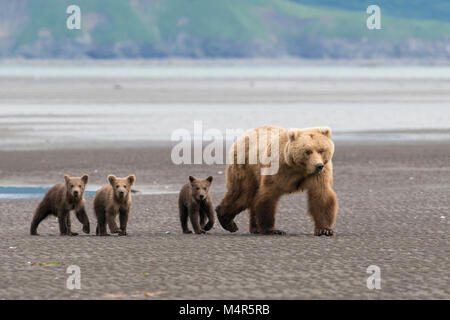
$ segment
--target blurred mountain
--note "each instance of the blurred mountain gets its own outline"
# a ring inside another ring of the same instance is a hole
[[[322,59],[407,58],[450,59],[450,2],[446,0],[380,0],[376,1],[356,0],[110,0],[0,0],[0,57],[49,58],[142,58],[165,57],[214,58],[265,57],[296,57]],[[80,6],[82,14],[81,30],[67,30],[66,25],[66,8],[73,3]],[[381,30],[368,30],[366,26],[367,6],[375,3],[381,7]]]

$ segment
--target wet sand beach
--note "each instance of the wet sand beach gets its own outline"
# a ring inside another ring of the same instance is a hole
[[[306,203],[304,194],[287,195],[282,199],[277,218],[277,227],[288,232],[288,236],[257,236],[249,234],[247,214],[243,211],[237,219],[240,230],[234,234],[228,233],[217,223],[208,235],[182,235],[178,220],[177,194],[135,195],[128,236],[103,238],[84,234],[77,237],[59,237],[56,219],[45,220],[39,227],[40,237],[33,237],[28,234],[30,220],[39,199],[1,201],[0,230],[0,279],[0,299],[107,299],[111,298],[144,299],[411,299],[450,298],[449,246],[450,204],[448,196],[450,192],[450,145],[447,141],[410,144],[389,144],[361,145],[337,142],[335,158],[335,187],[340,204],[336,226],[337,236],[330,238],[313,236],[313,224],[306,211]],[[112,172],[123,176],[133,172],[137,175],[136,189],[153,184],[183,185],[190,173],[201,177],[214,174],[212,196],[217,204],[225,192],[224,165],[175,165],[170,162],[170,147],[161,145],[146,148],[33,151],[0,151],[2,181],[26,182],[46,185],[61,181],[64,171],[73,174],[90,173],[90,183],[102,184],[107,174]],[[370,264],[381,267],[382,290],[369,290],[366,286],[366,269]],[[81,268],[81,290],[66,290],[66,267],[76,264]],[[91,197],[87,201],[92,230],[96,226]],[[72,217],[73,230],[81,232],[81,225]],[[41,267],[39,263],[57,261],[56,265]]]
[[[65,173],[75,176],[90,174],[89,184],[94,189],[106,183],[107,174],[125,176],[134,173],[137,179],[127,237],[96,237],[92,195],[86,199],[92,234],[60,238],[56,218],[50,218],[39,225],[39,238],[28,235],[33,212],[40,199],[0,200],[0,299],[434,299],[450,299],[450,114],[450,80],[439,68],[428,73],[420,71],[377,70],[374,78],[359,70],[356,78],[339,69],[340,74],[327,77],[226,77],[202,78],[202,72],[190,79],[188,69],[184,76],[128,78],[122,74],[102,78],[69,76],[60,78],[38,73],[30,78],[30,70],[4,68],[0,77],[0,186],[48,186],[62,182]],[[247,213],[243,212],[236,218],[240,229],[235,235],[222,229],[218,222],[207,235],[182,235],[178,216],[177,192],[191,174],[200,177],[214,176],[212,198],[217,205],[225,193],[225,165],[175,165],[171,159],[171,133],[178,128],[193,129],[194,121],[203,121],[204,129],[248,128],[269,124],[291,127],[331,126],[336,146],[334,161],[334,187],[339,199],[339,209],[334,238],[314,237],[304,193],[283,196],[278,210],[277,227],[287,232],[287,236],[259,236],[249,234]],[[67,268],[75,264],[81,269],[81,290],[66,289]],[[381,271],[381,290],[369,290],[366,285],[369,265],[377,265]],[[72,229],[81,233],[81,224],[72,216]],[[50,72],[62,75],[59,67]]]

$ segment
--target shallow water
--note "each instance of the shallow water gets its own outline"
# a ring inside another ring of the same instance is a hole
[[[0,69],[0,77],[60,78],[116,78],[167,79],[197,79],[208,78],[212,79],[229,78],[241,79],[246,78],[272,79],[283,78],[305,78],[309,79],[332,78],[361,78],[376,79],[380,78],[389,79],[415,79],[419,78],[438,79],[450,79],[450,66],[390,65],[377,66],[315,65],[223,65],[218,64],[206,66],[198,65],[187,66],[155,65],[144,64],[140,65],[105,65],[101,66],[91,65],[66,65],[3,65]]]
[[[227,130],[246,129],[268,124],[268,118],[271,124],[283,127],[306,127],[326,125],[333,129],[334,140],[450,140],[450,107],[447,103],[421,104],[384,103],[324,104],[311,103],[291,104],[274,103],[266,104],[190,104],[109,105],[0,105],[0,149],[43,148],[68,145],[75,146],[133,141],[170,141],[175,129],[186,129],[194,139],[200,139],[208,130],[217,129],[225,140],[235,139],[227,134]],[[202,131],[193,129],[196,121]]]
[[[8,200],[27,199],[31,199],[42,198],[51,186],[29,186],[23,185],[21,186],[0,186],[0,200]],[[152,186],[145,186],[136,191],[136,195],[152,195],[165,194],[176,193],[180,186],[166,185],[154,185]],[[102,186],[89,186],[85,192],[85,197],[90,197],[95,196],[96,191]]]

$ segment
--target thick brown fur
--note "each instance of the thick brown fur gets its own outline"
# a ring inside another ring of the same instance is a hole
[[[107,179],[109,183],[97,191],[94,201],[94,207],[97,220],[96,235],[104,236],[108,236],[106,225],[108,225],[111,233],[118,233],[120,237],[127,235],[127,224],[132,203],[131,194],[131,187],[135,182],[136,178],[134,174],[124,178],[118,178],[113,175],[109,175]],[[117,225],[115,220],[117,215],[119,215],[120,229]]]
[[[214,224],[214,206],[209,191],[213,179],[212,175],[205,179],[199,179],[193,176],[189,176],[190,181],[183,186],[180,192],[178,204],[179,204],[179,213],[181,225],[183,233],[192,233],[188,226],[188,218],[189,218],[195,233],[198,234],[204,233],[212,228]],[[208,218],[208,222],[206,222],[206,218]]]
[[[30,235],[38,235],[37,230],[39,223],[51,214],[58,217],[60,232],[61,235],[77,236],[78,234],[71,231],[70,211],[74,210],[78,219],[83,224],[83,232],[89,234],[90,230],[90,226],[88,217],[86,213],[84,195],[85,187],[88,181],[88,174],[78,178],[64,175],[65,183],[63,184],[58,184],[49,189],[43,199],[38,206],[34,214],[30,229]]]
[[[279,200],[283,194],[306,190],[308,194],[308,210],[314,221],[315,226],[314,235],[332,235],[338,207],[336,193],[332,190],[333,180],[332,158],[334,151],[334,145],[331,139],[331,130],[327,128],[287,129],[269,126],[249,130],[241,138],[240,143],[245,143],[245,162],[237,164],[237,139],[230,151],[231,161],[226,170],[227,193],[216,209],[219,221],[223,228],[231,232],[239,230],[234,220],[235,216],[245,209],[249,209],[249,228],[251,233],[272,234],[286,234],[282,231],[275,228],[275,217]],[[257,164],[249,164],[249,155],[252,151],[265,152],[271,152],[271,139],[264,139],[268,142],[259,147],[260,136],[259,129],[279,132],[279,168],[276,174],[270,175],[261,175],[262,166],[258,158]]]

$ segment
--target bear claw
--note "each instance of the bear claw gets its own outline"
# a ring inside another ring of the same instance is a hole
[[[267,230],[262,232],[262,234],[267,235],[286,235],[286,232],[285,232],[281,230],[273,229],[275,230]]]
[[[331,229],[318,229],[320,230],[316,230],[315,233],[316,236],[321,236],[323,235],[328,236],[332,236],[334,235],[334,231]]]

